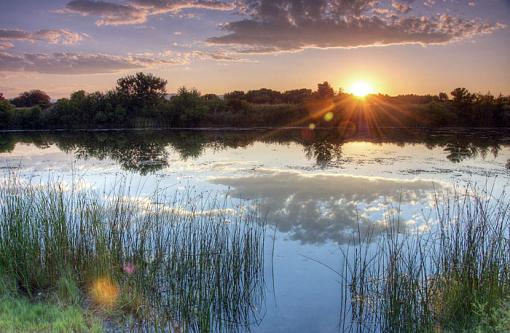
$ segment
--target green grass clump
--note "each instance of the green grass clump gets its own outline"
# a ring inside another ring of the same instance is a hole
[[[74,183],[65,188],[61,183],[27,184],[14,177],[9,177],[0,188],[0,270],[13,281],[20,292],[32,298],[39,293],[52,293],[56,303],[74,306],[85,303],[102,312],[121,325],[129,324],[154,329],[179,331],[220,331],[248,325],[262,296],[263,285],[263,240],[264,226],[256,210],[241,205],[231,209],[226,198],[188,191],[168,197],[156,194],[150,198],[130,197],[128,188],[120,186],[107,193],[77,191]]]
[[[78,305],[67,305],[63,304],[61,299],[60,304],[53,303],[51,299],[61,297],[56,295],[47,299],[30,300],[25,296],[20,295],[17,288],[15,280],[5,276],[0,276],[0,332],[12,333],[35,332],[49,332],[53,333],[62,332],[62,333],[73,332],[77,333],[84,332],[98,333],[103,331],[100,320],[89,314]]]
[[[66,307],[64,308],[46,303],[32,303],[27,298],[10,296],[6,297],[0,297],[0,332],[18,332],[59,332],[63,333],[72,332],[96,332],[98,333],[103,331],[101,325],[98,321],[89,322],[82,309],[78,307]]]
[[[473,333],[505,333],[510,332],[510,302],[507,300],[500,304],[496,309],[488,313],[484,304],[477,306],[476,312],[478,316],[478,324],[472,330]]]

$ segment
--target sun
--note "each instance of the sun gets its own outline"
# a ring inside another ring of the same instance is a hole
[[[364,81],[358,81],[352,85],[349,89],[349,92],[358,97],[364,97],[370,94],[372,94],[376,92],[374,88],[368,83]]]

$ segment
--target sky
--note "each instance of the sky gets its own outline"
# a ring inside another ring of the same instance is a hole
[[[71,92],[82,89],[90,92],[111,90],[119,77],[142,71],[160,76],[168,81],[167,91],[174,92],[181,86],[194,87],[205,93],[222,94],[229,91],[268,88],[284,91],[299,88],[315,88],[318,82],[327,81],[335,87],[347,90],[358,81],[366,81],[377,92],[393,95],[412,93],[419,94],[434,94],[451,91],[456,87],[465,87],[472,91],[510,94],[510,0],[151,0],[48,0],[0,0],[0,92],[11,98],[26,90],[43,89],[54,99],[68,96]]]

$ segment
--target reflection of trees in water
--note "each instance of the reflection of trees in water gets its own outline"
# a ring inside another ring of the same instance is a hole
[[[12,137],[4,135],[0,135],[0,153],[8,153],[14,150],[16,142]]]
[[[62,151],[75,154],[76,158],[81,159],[96,158],[102,160],[108,158],[113,160],[120,164],[125,170],[136,171],[142,174],[146,174],[157,171],[167,166],[168,154],[165,148],[166,144],[163,142],[151,140],[150,136],[128,135],[109,135],[108,133],[92,134],[88,133],[79,137],[72,137],[67,140],[59,140],[55,143]]]
[[[303,137],[302,132],[298,130],[281,130],[271,132],[261,131],[140,131],[94,132],[36,133],[8,133],[0,134],[0,152],[11,152],[17,143],[26,143],[33,144],[42,149],[54,144],[65,152],[74,154],[78,159],[96,158],[101,160],[108,158],[118,163],[126,170],[147,174],[167,167],[169,158],[172,153],[178,154],[178,158],[184,160],[198,158],[208,148],[216,151],[232,148],[246,147],[256,142],[287,144],[293,143],[302,145],[306,157],[323,168],[339,162],[342,156],[342,145],[354,141],[363,141],[375,143],[392,143],[401,146],[408,144],[424,144],[430,149],[438,147],[444,149],[450,161],[456,163],[471,158],[491,156],[497,157],[506,142],[505,133],[494,131],[469,133],[413,131],[394,130],[374,135],[358,134],[345,139],[335,131],[315,130],[313,137]]]
[[[304,151],[307,158],[311,160],[315,160],[317,165],[322,168],[329,166],[332,162],[341,160],[342,154],[342,144],[336,144],[326,141],[316,141],[309,144],[304,144]]]
[[[484,159],[490,154],[495,158],[496,158],[501,150],[501,146],[497,144],[489,146],[478,146],[471,142],[449,142],[444,146],[444,151],[448,153],[447,158],[454,163],[458,163],[470,158],[475,158],[479,156]]]
[[[179,155],[181,160],[186,160],[200,157],[203,153],[206,143],[203,136],[198,132],[194,132],[192,133],[180,133],[176,139],[172,140],[172,147]]]

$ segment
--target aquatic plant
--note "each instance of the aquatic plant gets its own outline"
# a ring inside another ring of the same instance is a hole
[[[434,222],[428,232],[404,233],[399,228],[399,214],[390,219],[388,231],[377,239],[370,236],[364,240],[360,240],[350,249],[352,256],[344,252],[345,264],[343,273],[348,291],[344,295],[344,305],[351,309],[343,312],[343,319],[350,323],[349,330],[359,332],[450,332],[473,331],[481,327],[488,327],[487,318],[504,318],[505,301],[510,294],[510,202],[504,192],[496,197],[488,186],[481,188],[470,185],[463,189],[455,187],[435,195],[435,210],[429,219]],[[491,323],[494,327],[505,324]]]
[[[0,268],[5,275],[14,279],[20,291],[30,296],[49,290],[57,290],[59,295],[67,295],[70,300],[76,300],[76,292],[69,280],[76,284],[84,304],[89,304],[122,325],[150,327],[170,331],[226,331],[249,325],[263,294],[264,224],[255,207],[240,204],[233,207],[227,196],[199,193],[190,190],[172,193],[171,197],[160,191],[149,198],[132,197],[130,187],[120,183],[108,192],[85,191],[72,184],[68,186],[56,181],[38,184],[25,183],[15,176],[9,176],[0,187]]]

